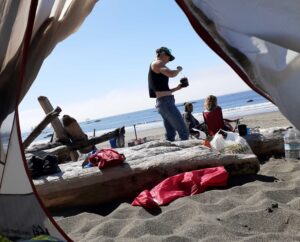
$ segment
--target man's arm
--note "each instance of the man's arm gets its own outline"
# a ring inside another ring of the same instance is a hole
[[[181,89],[182,89],[181,85],[180,83],[177,87],[173,88],[170,89],[170,90],[172,93]]]
[[[166,66],[160,61],[155,61],[154,63],[153,61],[152,67],[153,71],[157,73],[161,73],[168,77],[173,77],[177,76],[182,69],[182,67],[178,66],[176,70],[172,70],[170,69]]]

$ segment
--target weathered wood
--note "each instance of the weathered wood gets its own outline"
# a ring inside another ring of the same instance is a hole
[[[107,141],[113,138],[119,137],[120,135],[125,133],[125,127],[122,127],[101,135],[97,137],[94,137],[84,141],[81,141],[75,142],[69,145],[70,148],[74,150],[81,149],[79,148],[85,147]]]
[[[71,143],[67,145],[63,145],[63,144],[58,142],[52,144],[48,144],[30,149],[25,150],[26,153],[31,153],[35,155],[42,156],[44,156],[48,154],[52,155],[56,155],[61,163],[65,163],[65,158],[68,157],[69,153],[72,151],[84,149],[84,147],[88,147],[92,145],[92,146],[102,142],[110,140],[112,138],[118,137],[125,132],[125,128],[123,127],[121,128],[115,129],[115,130],[104,134],[97,137],[92,138],[88,140]]]
[[[281,128],[279,129],[272,129],[262,130],[262,132],[257,134],[254,134],[243,136],[244,137],[251,148],[254,154],[260,157],[263,156],[280,155],[284,155],[285,151],[284,150],[284,140],[283,138],[287,128]]]
[[[84,142],[88,140],[88,137],[83,131],[78,123],[76,119],[68,115],[64,115],[62,119],[63,126],[72,142]],[[79,150],[80,153],[86,153],[91,152],[94,146],[92,144],[91,146],[81,147]]]
[[[55,147],[62,146],[64,145],[60,142],[48,142],[50,143],[42,144],[38,144],[32,145],[32,147],[25,149],[25,153],[30,153],[39,151],[44,150],[50,149]]]
[[[69,143],[70,141],[68,136],[62,125],[61,121],[57,118],[53,119],[55,120],[52,120],[51,124],[53,128],[55,133],[56,139],[55,141],[58,141],[64,143]],[[53,110],[53,108],[50,102],[47,97],[43,96],[39,96],[38,99],[39,102],[45,113],[47,114]],[[71,151],[70,154],[72,161],[76,161],[77,160],[79,156],[77,152],[75,151]]]
[[[56,137],[57,140],[56,141],[64,143],[67,142],[69,142],[69,138],[67,134],[62,125],[61,121],[57,118],[53,119],[55,120],[52,120],[51,124],[54,130]],[[45,114],[47,114],[52,111],[53,111],[53,108],[50,102],[47,97],[43,96],[39,96],[38,99],[39,102],[43,110],[44,110]]]
[[[205,168],[209,167],[224,166],[231,176],[243,174],[254,174],[258,172],[260,165],[255,155],[224,155],[217,153],[206,147],[199,145],[199,141],[195,140],[177,142],[167,142],[153,141],[134,147],[119,149],[118,151],[126,156],[126,160],[124,164],[119,166],[105,169],[100,171],[97,167],[82,170],[80,161],[60,165],[62,172],[56,176],[43,177],[38,180],[34,180],[35,186],[45,206],[49,208],[60,208],[95,205],[120,199],[131,198],[139,194],[142,190],[151,188],[167,177],[183,172]]]
[[[33,130],[23,142],[23,148],[25,149],[34,141],[36,137],[38,137],[41,133],[53,119],[58,117],[61,111],[62,111],[60,107],[55,107],[57,108],[50,112],[45,116],[45,117]]]
[[[55,155],[57,158],[60,164],[63,163],[69,162],[71,160],[70,155],[70,151],[71,151],[67,146],[63,146],[64,147],[63,149],[61,148],[62,146],[58,146],[59,147],[54,147],[50,149],[44,150],[37,150],[29,153],[25,153],[26,160],[28,160],[34,155],[39,157],[42,158],[46,157],[48,155]]]

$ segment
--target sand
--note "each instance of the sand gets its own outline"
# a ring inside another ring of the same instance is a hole
[[[264,129],[264,128],[279,127],[288,127],[293,125],[279,112],[269,112],[271,113],[266,113],[255,115],[245,116],[240,119],[240,123],[248,125],[246,126],[252,128],[258,127]],[[143,130],[138,126],[136,126],[136,130],[138,139],[146,137],[149,140],[157,139],[161,139],[164,138],[164,127],[162,126],[148,130]],[[135,133],[133,132],[126,132],[125,137],[126,146],[129,142],[136,140],[135,139]],[[105,142],[98,145],[96,146],[99,148],[105,148],[110,147],[110,146],[109,142]]]
[[[141,207],[134,207],[129,204],[132,200],[119,203],[113,203],[99,206],[95,208],[81,208],[76,210],[53,213],[59,225],[75,241],[202,241],[300,241],[300,160],[287,160],[283,158],[272,158],[261,162],[261,169],[258,174],[230,178],[227,188],[213,189],[197,195],[178,199],[167,205],[155,210],[147,210]],[[278,127],[287,127],[291,125],[279,112],[244,117],[242,121],[250,127],[260,126],[261,128]],[[149,132],[139,132],[140,137],[163,137],[163,128]]]

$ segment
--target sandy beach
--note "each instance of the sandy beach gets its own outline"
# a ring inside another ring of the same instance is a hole
[[[258,127],[262,129],[274,127],[288,127],[293,125],[279,112],[269,112],[271,113],[267,113],[259,114],[255,115],[245,116],[240,119],[240,123],[246,124],[249,128],[253,128]],[[147,130],[141,130],[138,125],[136,128],[137,136],[138,138],[142,138],[146,137],[149,140],[156,139],[160,139],[164,138],[164,127],[162,126],[154,128]],[[125,143],[128,144],[128,142],[133,141],[135,138],[135,133],[133,132],[126,132],[125,137]],[[110,147],[110,146],[109,142],[105,142],[98,145],[99,148],[103,148]]]
[[[141,207],[134,207],[130,205],[130,201],[100,205],[95,208],[82,208],[58,214],[53,213],[55,219],[64,231],[75,241],[203,241],[300,241],[300,161],[272,157],[268,160],[261,161],[261,166],[259,174],[230,177],[227,188],[213,189],[197,195],[178,199],[167,205],[154,210],[147,210]],[[247,124],[249,128],[258,126],[262,129],[273,127],[287,127],[292,125],[279,112],[244,117],[241,122]],[[153,130],[143,131],[138,131],[138,137],[162,138],[164,131],[162,127]],[[126,140],[134,139],[134,134],[126,134]]]

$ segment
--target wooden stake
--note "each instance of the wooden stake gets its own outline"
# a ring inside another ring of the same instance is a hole
[[[40,134],[52,120],[58,117],[61,111],[62,111],[60,107],[57,107],[56,109],[48,113],[42,121],[38,124],[24,141],[23,144],[23,148],[26,149],[32,142],[36,137],[40,135]]]

